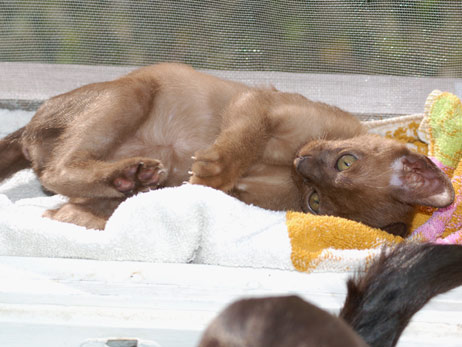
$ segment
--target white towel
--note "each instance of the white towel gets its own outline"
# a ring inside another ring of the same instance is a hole
[[[0,255],[63,257],[109,260],[133,260],[137,261],[194,263],[286,269],[293,269],[290,259],[290,241],[286,229],[284,212],[275,212],[248,205],[219,191],[205,187],[186,184],[179,187],[161,189],[137,195],[123,202],[110,218],[104,231],[90,230],[72,224],[57,222],[40,216],[48,208],[54,208],[65,202],[65,198],[59,195],[48,197],[41,191],[39,182],[31,170],[22,170],[0,185]]]

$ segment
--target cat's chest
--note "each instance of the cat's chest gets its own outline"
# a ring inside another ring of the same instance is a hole
[[[280,165],[287,166],[291,165],[295,157],[297,151],[303,142],[299,141],[287,140],[279,138],[272,138],[265,147],[262,158],[262,163],[273,165]]]
[[[295,118],[287,117],[284,122],[273,128],[269,138],[264,149],[262,159],[264,163],[275,165],[292,165],[294,159],[299,149],[305,144],[322,136],[323,131],[315,126],[309,125],[309,121]]]
[[[193,111],[178,107],[166,107],[155,109],[147,120],[134,132],[132,136],[126,138],[114,152],[112,156],[116,160],[124,157],[137,156],[147,157],[161,160],[165,167],[177,167],[187,171],[192,161],[191,156],[197,151],[206,148],[211,145],[216,138],[219,132],[219,118],[208,109],[194,110]]]
[[[272,126],[271,132],[263,153],[263,161],[270,164],[285,165],[292,165],[294,159],[300,148],[310,142],[322,139],[325,140],[331,140],[355,137],[365,131],[359,121],[353,115],[340,111],[335,111],[324,106],[315,103],[303,104],[295,104],[283,105],[274,109],[271,114]]]

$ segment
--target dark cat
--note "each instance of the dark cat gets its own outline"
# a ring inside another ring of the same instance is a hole
[[[372,166],[367,170],[370,180],[365,182],[349,174],[349,181],[327,180],[321,185],[310,174],[311,168],[304,149],[298,154],[307,158],[297,161],[297,169],[305,179],[295,172],[293,162],[299,149],[320,139],[331,141],[367,136],[363,127],[356,117],[335,107],[309,100],[298,94],[284,93],[268,88],[252,88],[240,83],[220,79],[179,64],[160,64],[139,69],[114,81],[87,85],[50,99],[41,106],[28,125],[0,141],[0,180],[22,168],[32,166],[46,190],[68,196],[70,200],[59,209],[46,211],[45,215],[51,218],[92,228],[104,228],[106,221],[121,201],[136,193],[167,186],[176,186],[187,180],[220,189],[248,203],[275,210],[316,210],[306,206],[310,200],[318,200],[317,213],[339,215],[402,234],[412,212],[410,205],[424,203],[438,208],[452,203],[454,193],[449,181],[438,168],[421,155],[411,154],[403,145],[376,137],[372,140],[379,147],[387,147],[390,154],[376,153],[374,145],[368,149],[364,141],[371,142],[370,137],[357,139],[351,151],[356,160],[347,171],[358,172],[355,167],[368,167],[360,162],[381,162],[380,168]],[[407,170],[413,171],[414,180],[405,179]],[[381,188],[372,177],[380,177]],[[307,191],[317,191],[317,198]],[[401,226],[390,229],[389,225]],[[363,152],[354,152],[359,147]]]
[[[411,244],[398,246],[390,252],[383,252],[365,273],[347,281],[348,293],[339,317],[334,316],[295,296],[288,296],[240,300],[227,307],[206,329],[199,345],[201,347],[235,347],[239,346],[266,347],[292,346],[307,347],[354,347],[358,346],[391,347],[396,345],[400,336],[414,314],[422,308],[432,297],[445,292],[462,284],[462,246],[454,245]]]

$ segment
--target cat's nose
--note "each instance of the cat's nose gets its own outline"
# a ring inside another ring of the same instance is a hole
[[[297,172],[304,176],[306,176],[306,174],[309,169],[309,164],[311,157],[312,156],[300,156],[294,159],[294,165]]]

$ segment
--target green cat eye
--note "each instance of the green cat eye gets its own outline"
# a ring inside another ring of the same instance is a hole
[[[318,193],[314,192],[309,196],[308,203],[308,204],[311,210],[316,213],[319,211],[320,203],[320,199]]]
[[[356,157],[350,154],[347,154],[340,157],[337,162],[336,165],[337,170],[342,171],[347,170],[352,164],[352,163],[356,161],[357,159]]]

